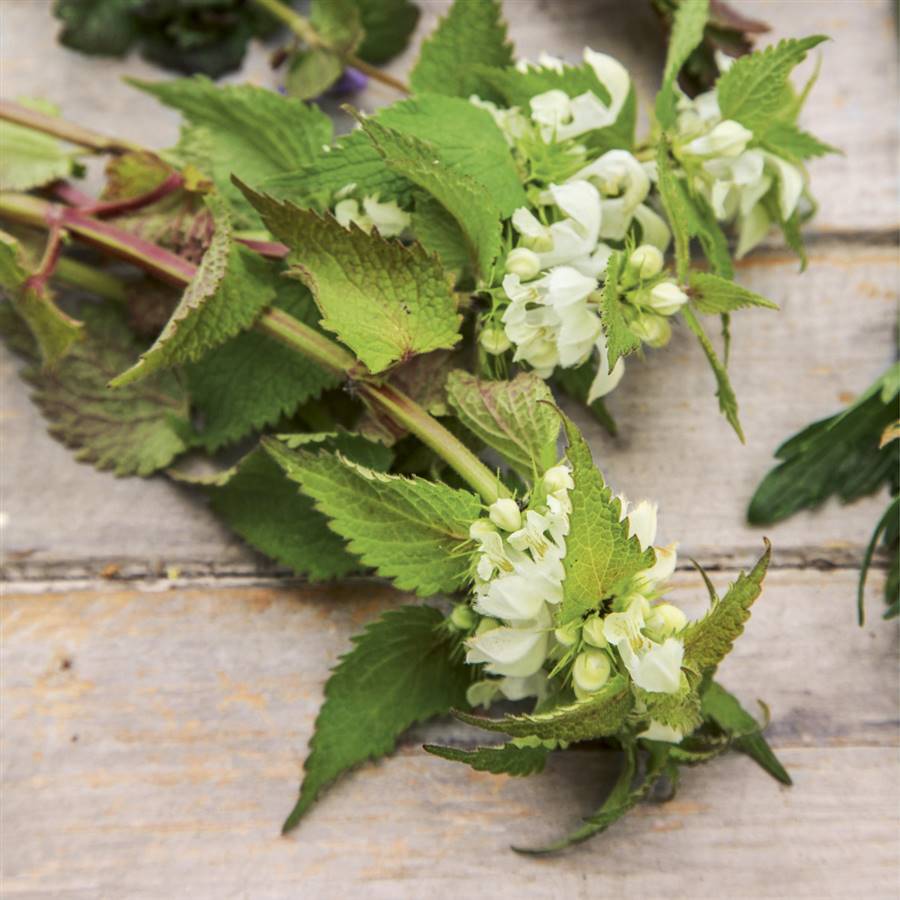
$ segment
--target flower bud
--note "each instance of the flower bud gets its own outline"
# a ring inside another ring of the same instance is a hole
[[[452,625],[459,631],[469,631],[474,627],[477,621],[477,616],[467,603],[460,603],[455,605],[449,617]]]
[[[600,650],[588,650],[578,655],[573,666],[573,680],[575,687],[585,692],[594,692],[603,687],[609,679],[611,667],[608,655]]]
[[[584,622],[582,629],[582,635],[585,642],[597,648],[603,649],[609,644],[604,634],[604,623],[602,618],[598,615],[594,615]]]
[[[748,143],[753,137],[753,133],[737,122],[732,120],[724,120],[717,125],[708,134],[693,140],[685,148],[688,153],[699,156],[715,156],[736,157],[743,153]]]
[[[633,251],[628,262],[629,267],[642,279],[646,279],[654,277],[662,270],[664,262],[662,252],[656,247],[650,244],[643,244]]]
[[[508,254],[506,261],[506,272],[520,276],[522,280],[527,281],[536,277],[540,271],[540,260],[536,253],[525,247],[517,247]]]
[[[671,336],[671,327],[666,318],[652,313],[639,315],[629,326],[631,332],[641,340],[652,347],[661,347],[668,343]]]
[[[483,329],[479,337],[479,341],[483,349],[488,353],[492,355],[499,355],[507,351],[512,345],[503,328],[495,325]]]
[[[469,535],[472,540],[482,541],[491,534],[495,534],[496,530],[491,523],[483,519],[478,519],[471,524],[469,528]]]
[[[489,508],[489,513],[491,521],[499,527],[509,532],[517,531],[521,528],[522,522],[521,513],[518,506],[515,501],[509,498],[501,498],[494,502]]]
[[[574,488],[574,482],[570,470],[565,464],[552,467],[545,472],[543,476],[543,485],[548,494],[552,494],[562,490],[570,490]]]
[[[565,625],[558,628],[554,631],[554,636],[559,643],[566,647],[570,647],[574,645],[578,638],[578,634],[580,626],[579,620],[575,619]]]
[[[663,281],[653,287],[646,304],[660,315],[669,316],[677,312],[688,300],[687,294],[679,288],[674,281]]]
[[[662,603],[652,608],[650,615],[647,621],[648,627],[661,636],[666,637],[679,632],[687,623],[687,618],[683,611],[678,607],[668,603]]]

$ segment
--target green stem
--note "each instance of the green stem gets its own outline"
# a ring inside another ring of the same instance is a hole
[[[127,141],[109,138],[57,117],[48,115],[9,101],[0,101],[0,119],[8,121],[58,138],[81,147],[100,153],[122,153],[130,151],[140,151],[142,147]]]
[[[85,290],[102,298],[121,303],[127,302],[127,292],[125,283],[116,277],[80,262],[67,257],[61,257],[57,262],[53,275],[54,279],[70,286]]]
[[[284,24],[311,49],[323,48],[339,55],[346,65],[352,66],[370,78],[383,83],[402,93],[410,93],[409,87],[399,80],[366,62],[351,52],[344,52],[328,44],[317,31],[309,20],[279,0],[252,0],[258,5]]]
[[[360,363],[346,349],[280,309],[270,308],[262,314],[256,325],[257,330],[284,343],[332,372],[356,381],[359,390],[366,400],[381,407],[393,420],[416,436],[443,459],[489,503],[511,494],[494,474],[458,439],[412,399],[391,385],[367,380]],[[195,266],[172,253],[121,230],[110,224],[28,195],[0,193],[0,216],[20,223],[48,229],[53,222],[58,222],[75,237],[137,266],[173,284],[185,286],[197,271]]]

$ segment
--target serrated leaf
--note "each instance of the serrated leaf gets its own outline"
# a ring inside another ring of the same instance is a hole
[[[552,394],[544,381],[533,374],[522,372],[510,381],[483,381],[461,369],[450,374],[446,384],[448,400],[463,425],[487,445],[495,450],[526,479],[531,481],[557,462],[557,444],[561,420],[554,403]]]
[[[364,37],[356,52],[359,57],[367,62],[378,65],[386,62],[404,50],[418,23],[420,12],[417,6],[409,0],[354,0],[359,12],[364,33]]]
[[[442,162],[435,148],[426,142],[386,127],[373,119],[362,119],[361,126],[383,156],[388,167],[398,172],[430,194],[445,207],[457,222],[464,236],[475,271],[486,281],[490,280],[494,262],[499,254],[501,245],[501,214],[498,207],[486,192],[486,188],[474,179]]]
[[[900,497],[895,497],[877,524],[866,548],[861,565],[857,591],[858,622],[861,627],[865,624],[865,585],[876,547],[880,539],[886,548],[897,544],[900,525]],[[895,545],[893,556],[885,586],[885,598],[889,606],[885,614],[885,619],[896,615],[894,610],[900,603],[900,593],[897,589],[898,568],[900,556]]]
[[[253,432],[262,430],[293,414],[299,406],[339,383],[338,378],[302,355],[262,334],[247,330],[208,353],[200,360],[185,367],[186,383],[194,406],[202,415],[202,425],[197,434],[198,441],[207,450],[214,451]],[[278,287],[278,296],[274,305],[308,325],[316,326],[318,314],[310,293],[300,284],[287,281]]]
[[[698,312],[705,314],[722,314],[753,306],[777,310],[779,308],[776,304],[730,280],[710,273],[692,271],[689,277],[691,303]]]
[[[444,617],[438,610],[427,607],[406,606],[386,613],[355,638],[352,650],[344,655],[325,686],[325,700],[317,718],[298,801],[282,827],[285,833],[295,827],[325,787],[347,770],[369,759],[376,759],[393,751],[398,736],[415,724],[445,713],[454,706],[465,704],[466,691],[472,676],[472,668],[464,663],[462,655],[453,653],[453,639],[441,626]]]
[[[572,504],[569,533],[566,540],[564,595],[557,614],[557,625],[563,625],[597,607],[615,586],[654,564],[655,554],[651,547],[642,552],[637,537],[629,537],[628,519],[621,521],[621,503],[605,483],[602,474],[594,465],[589,448],[583,437],[568,419],[563,420],[569,444],[566,455],[572,469],[574,489],[568,494]]]
[[[763,737],[761,728],[753,716],[744,710],[737,699],[716,682],[711,681],[701,697],[703,714],[731,737],[733,746],[753,759],[767,772],[783,784],[792,785],[792,780]]]
[[[246,84],[217,86],[206,78],[198,77],[153,83],[128,78],[128,82],[182,113],[188,122],[175,153],[185,162],[191,163],[212,178],[220,192],[244,213],[248,211],[240,193],[231,182],[233,172],[244,181],[258,183],[269,177],[293,171],[316,160],[323,146],[332,140],[331,120],[317,108],[266,89]]]
[[[830,154],[841,153],[839,149],[821,141],[813,135],[801,129],[794,123],[775,119],[766,129],[760,141],[767,150],[796,164],[808,159],[816,158]]]
[[[415,238],[429,252],[437,255],[448,272],[463,273],[471,268],[469,251],[464,234],[455,219],[439,202],[429,195],[422,193],[416,197],[414,209],[411,216],[411,231]]]
[[[221,198],[214,195],[208,200],[215,222],[215,231],[196,273],[185,290],[177,307],[152,347],[141,355],[137,363],[111,381],[111,385],[118,387],[134,382],[160,369],[197,360],[251,326],[262,310],[274,302],[279,279],[279,265],[265,259],[234,240],[231,220]]]
[[[785,39],[774,45],[740,58],[718,79],[716,86],[717,96],[722,118],[737,121],[752,131],[763,133],[779,111],[790,74],[794,67],[805,59],[807,52],[828,38],[822,36],[813,36],[801,39]]]
[[[684,667],[702,673],[713,671],[730,651],[734,642],[743,631],[744,623],[750,618],[750,606],[759,597],[771,556],[771,544],[764,539],[766,550],[748,575],[742,572],[719,602],[713,605],[704,618],[688,624],[681,633],[684,643]]]
[[[496,719],[473,715],[455,710],[454,715],[461,721],[488,731],[504,733],[514,737],[536,737],[542,740],[578,741],[595,739],[616,734],[621,728],[633,706],[634,700],[628,679],[622,675],[616,675],[608,681],[606,685],[586,699],[568,705],[556,707],[548,713],[511,715]]]
[[[290,58],[285,76],[285,88],[289,96],[302,100],[310,100],[320,96],[339,79],[345,68],[344,62],[339,54],[327,47],[317,47],[306,50],[298,50]]]
[[[357,130],[341,138],[313,162],[296,170],[264,179],[256,186],[261,192],[280,200],[289,200],[299,206],[309,206],[322,210],[330,207],[337,192],[352,185],[359,194],[387,200],[394,199],[401,207],[409,204],[413,187],[409,180],[388,168],[383,158],[363,131]]]
[[[332,216],[321,217],[312,211],[301,209],[288,202],[283,203],[244,187],[245,193],[275,236],[289,247],[300,278],[309,287],[323,316],[321,327],[338,335],[372,372],[380,372],[395,363],[432,350],[453,347],[459,340],[460,317],[447,276],[437,259],[428,255],[418,243],[407,247],[398,242],[385,240],[376,233],[369,235],[355,226],[345,230]]]
[[[373,118],[379,124],[430,145],[429,149],[446,167],[473,179],[486,190],[504,218],[511,216],[516,209],[527,204],[527,197],[521,183],[519,174],[505,138],[489,113],[464,99],[431,93],[420,95],[381,109]],[[391,154],[386,152],[388,165]]]
[[[719,401],[719,407],[743,444],[745,439],[738,416],[738,407],[737,400],[726,369],[718,357],[712,344],[692,310],[687,305],[682,307],[681,314],[685,322],[697,338],[707,358],[714,375],[717,385],[716,395]]]
[[[475,70],[478,65],[504,67],[513,65],[513,49],[507,39],[506,26],[501,17],[501,10],[499,0],[455,0],[454,4],[432,34],[423,42],[418,59],[410,75],[410,84],[414,92],[431,92],[464,98],[481,93],[483,99],[493,99],[483,96],[483,83]]]
[[[465,763],[477,771],[521,777],[539,773],[543,770],[550,752],[548,748],[541,746],[520,746],[513,743],[508,743],[498,747],[481,747],[471,750],[427,744],[423,746],[427,752],[447,760]]]
[[[471,555],[467,548],[469,526],[481,514],[481,503],[475,494],[423,479],[384,475],[353,463],[342,456],[323,452],[293,451],[270,439],[264,439],[263,445],[284,470],[316,504],[316,508],[329,517],[331,529],[348,541],[348,548],[381,575],[392,580],[400,589],[416,591],[422,597],[460,589],[468,583]]]
[[[49,369],[30,368],[22,375],[34,388],[33,399],[44,415],[51,435],[74,451],[77,459],[121,476],[134,475],[146,476],[168,465],[175,456],[187,449],[186,435],[190,432],[188,402],[177,380],[169,374],[120,391],[109,390],[107,384],[111,376],[133,358],[137,343],[117,311],[105,306],[88,305],[82,312],[85,329],[84,338],[74,343],[68,354]]]
[[[656,157],[660,198],[672,233],[676,260],[676,269],[679,282],[685,283],[690,262],[690,232],[688,221],[690,215],[685,194],[679,182],[679,178],[675,171],[671,156],[671,145],[665,137],[661,137],[658,145]]]
[[[78,152],[66,148],[57,138],[6,120],[0,120],[0,191],[27,191],[70,176],[76,164]],[[36,101],[23,101],[23,105],[54,115],[58,112],[52,105]]]
[[[284,473],[279,465],[263,450],[255,449],[230,470],[202,487],[209,497],[212,510],[233,530],[256,549],[313,581],[342,577],[363,568],[357,557],[347,551],[344,540],[329,528],[327,519]],[[390,464],[390,452],[355,435],[303,435],[304,443],[309,446],[339,447],[342,452],[384,469]]]
[[[9,299],[16,312],[27,324],[37,343],[43,363],[48,366],[53,366],[68,353],[72,346],[82,335],[82,324],[60,310],[55,304],[52,292],[41,283],[36,286],[30,275],[18,241],[6,232],[0,231],[0,288]]]
[[[605,281],[601,290],[599,309],[604,332],[607,342],[609,370],[611,370],[618,360],[640,346],[640,338],[631,332],[624,317],[619,297],[618,283],[625,255],[619,252],[613,252],[608,259]]]
[[[635,692],[639,701],[642,701],[648,718],[689,735],[702,721],[700,697],[698,693],[690,684],[684,673],[681,673],[679,689],[672,693],[650,692],[635,688]]]
[[[692,53],[703,41],[705,27],[709,18],[709,0],[684,0],[678,4],[673,17],[666,62],[664,69],[662,85],[656,99],[656,117],[662,127],[668,129],[674,125],[676,117],[675,85],[678,74]]]
[[[879,448],[879,438],[884,428],[896,418],[897,392],[893,389],[884,396],[882,391],[900,374],[900,364],[895,364],[850,405],[838,414],[811,424],[780,446],[775,454],[782,463],[769,472],[757,488],[748,508],[748,520],[754,524],[776,523],[802,509],[814,508],[835,494],[845,503],[870,494],[884,484],[895,486],[900,468],[900,445],[895,443]]]

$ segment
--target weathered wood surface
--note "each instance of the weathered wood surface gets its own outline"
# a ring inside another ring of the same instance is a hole
[[[900,889],[897,626],[877,619],[882,572],[872,575],[869,624],[861,631],[854,624],[855,564],[884,503],[881,498],[798,517],[766,532],[775,541],[775,572],[722,676],[749,705],[759,696],[772,706],[770,737],[796,781],[786,790],[739,755],[687,773],[674,803],[643,806],[597,842],[555,860],[522,860],[506,847],[551,839],[597,805],[611,773],[579,753],[562,754],[544,776],[524,781],[477,774],[426,755],[417,748],[425,736],[470,743],[475,733],[444,721],[407,737],[395,758],[362,769],[327,794],[295,836],[279,839],[277,828],[293,799],[326,672],[354,632],[400,596],[382,585],[361,581],[327,589],[269,582],[274,570],[227,535],[192,497],[164,480],[118,480],[79,465],[46,435],[8,356],[0,354],[0,502],[5,584],[0,648],[1,890],[4,897],[401,897],[491,895],[517,897],[896,897]],[[895,354],[897,193],[896,41],[890,1],[755,2],[737,7],[774,25],[771,38],[820,32],[833,35],[804,121],[812,131],[847,151],[810,167],[821,211],[812,228],[810,270],[801,276],[775,240],[740,268],[741,282],[781,303],[781,313],[755,312],[735,316],[732,367],[749,444],[742,449],[716,410],[712,378],[690,336],[678,333],[669,348],[635,362],[610,404],[622,427],[615,441],[587,424],[596,457],[618,490],[660,501],[661,537],[720,571],[714,577],[722,586],[760,551],[761,533],[743,524],[743,509],[779,441],[813,418],[827,414],[869,383]],[[92,60],[56,47],[49,0],[0,0],[0,89],[5,96],[44,95],[85,124],[159,147],[175,140],[177,118],[118,81],[119,76],[162,77],[142,60]],[[658,78],[662,50],[648,5],[592,0],[506,0],[511,35],[525,57],[546,49],[574,59],[583,44],[612,52],[634,70],[644,99]],[[704,592],[695,574],[680,572],[673,595],[698,609]],[[256,47],[240,77],[272,85],[265,48]],[[393,99],[390,90],[374,84],[358,101],[365,109]],[[111,563],[133,584],[99,582],[96,575]],[[421,2],[426,32],[448,2]],[[159,577],[172,564],[182,572],[173,582]],[[393,67],[403,73],[412,53]]]
[[[780,787],[746,758],[735,756],[687,773],[675,802],[644,806],[598,841],[557,859],[536,862],[513,856],[507,846],[549,840],[599,804],[612,762],[580,753],[561,754],[544,775],[525,781],[477,774],[426,755],[417,746],[424,739],[478,740],[477,731],[439,723],[410,736],[393,759],[365,766],[327,793],[293,837],[278,838],[277,825],[290,806],[321,694],[322,675],[361,625],[399,598],[386,587],[191,589],[154,593],[118,589],[6,597],[4,614],[2,740],[4,792],[3,895],[8,898],[53,896],[366,897],[478,896],[591,897],[890,897],[895,888],[900,791],[896,773],[898,627],[874,620],[863,630],[854,627],[850,605],[854,573],[783,570],[771,574],[765,594],[721,676],[750,704],[762,696],[772,708],[771,740],[796,781],[792,789]],[[697,575],[678,575],[674,596],[696,604],[706,593]]]

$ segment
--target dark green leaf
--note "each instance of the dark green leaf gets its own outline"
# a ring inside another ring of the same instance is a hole
[[[545,746],[519,746],[512,742],[498,747],[479,748],[470,750],[427,744],[423,746],[426,751],[449,761],[463,762],[475,770],[521,777],[539,773],[543,770],[550,752]]]

